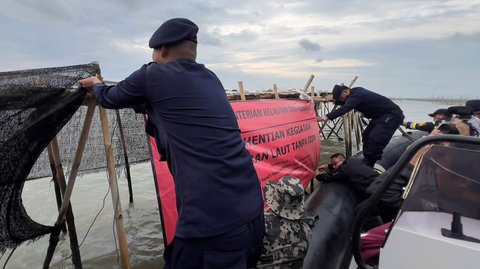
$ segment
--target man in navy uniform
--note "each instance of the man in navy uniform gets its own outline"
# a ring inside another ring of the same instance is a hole
[[[246,149],[234,114],[222,84],[213,72],[196,62],[197,35],[198,27],[188,19],[174,18],[163,23],[150,39],[149,46],[153,49],[152,62],[143,66],[115,86],[107,86],[94,76],[80,81],[81,85],[88,90],[92,90],[95,98],[103,107],[113,109],[143,105],[154,129],[155,138],[160,151],[164,153],[175,183],[178,212],[179,216],[173,243],[167,247],[164,254],[165,268],[246,268],[255,266],[260,254],[265,229],[263,215],[263,202],[260,184],[250,155]]]
[[[373,168],[376,161],[381,159],[384,149],[397,129],[403,121],[404,117],[403,112],[400,107],[387,98],[381,95],[360,87],[356,87],[351,89],[343,85],[335,85],[332,92],[334,101],[342,106],[324,116],[317,117],[318,121],[332,120],[343,115],[348,112],[354,109],[362,113],[364,117],[371,119],[369,124],[362,133],[363,153],[365,163]]]
[[[321,182],[342,182],[348,186],[362,197],[366,199],[366,190],[379,174],[373,169],[361,160],[356,158],[347,158],[341,153],[335,153],[330,158],[331,162],[327,169],[325,169],[316,175],[316,179]]]
[[[433,118],[433,122],[403,122],[403,126],[404,126],[409,129],[419,130],[424,131],[430,133],[434,130],[435,127],[441,125],[439,124],[447,122],[451,120],[451,115],[448,111],[447,109],[438,109],[432,113],[428,114],[429,116]]]

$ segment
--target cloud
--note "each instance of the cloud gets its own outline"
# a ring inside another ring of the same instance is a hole
[[[211,46],[220,46],[222,43],[221,37],[219,36],[219,32],[218,27],[210,32],[206,31],[199,33],[199,42],[201,42],[203,44]]]
[[[32,21],[40,21],[43,23],[56,23],[60,22],[71,21],[73,18],[71,6],[64,2],[66,1],[56,0],[35,1],[27,0],[3,0],[1,6],[0,15],[7,17],[14,21],[22,23],[28,23]]]
[[[304,50],[309,51],[319,51],[323,48],[317,43],[312,42],[307,39],[301,39],[298,43]]]
[[[198,61],[205,64],[222,77],[222,82],[233,87],[240,78],[252,87],[270,87],[271,83],[277,82],[284,87],[302,87],[310,74],[315,74],[317,87],[330,89],[333,83],[341,81],[348,83],[354,75],[360,75],[359,81],[367,86],[390,91],[392,96],[402,91],[412,95],[429,94],[424,87],[435,88],[436,93],[451,91],[461,80],[463,84],[476,85],[475,74],[480,57],[479,51],[480,31],[478,20],[480,9],[479,1],[445,0],[399,0],[383,1],[373,0],[319,1],[308,0],[290,1],[278,0],[252,1],[189,0],[183,1],[165,0],[160,2],[155,0],[107,0],[103,1],[83,0],[62,1],[58,0],[2,0],[0,11],[0,33],[2,37],[0,44],[0,70],[84,63],[99,59],[104,77],[113,80],[122,79],[145,62],[150,61],[151,51],[148,47],[149,38],[162,22],[173,17],[187,17],[199,25]]]

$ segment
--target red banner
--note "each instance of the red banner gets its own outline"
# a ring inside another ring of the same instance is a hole
[[[252,156],[257,173],[263,188],[268,181],[276,181],[284,176],[289,175],[300,179],[305,188],[315,174],[317,165],[320,159],[321,145],[318,125],[313,103],[305,100],[279,100],[232,101],[231,104],[237,119],[246,146]],[[172,242],[175,232],[175,226],[178,216],[176,209],[176,205],[173,179],[165,162],[159,162],[159,156],[154,139],[151,139],[151,146],[153,153],[153,159],[152,166],[154,171],[161,210],[162,225],[164,229],[164,239],[167,245]]]
[[[276,181],[284,176],[289,175],[300,179],[305,188],[315,174],[320,155],[321,147],[319,130],[313,103],[303,100],[279,100],[236,101],[231,103],[241,130],[243,138],[254,162],[255,167],[263,188],[268,181]]]

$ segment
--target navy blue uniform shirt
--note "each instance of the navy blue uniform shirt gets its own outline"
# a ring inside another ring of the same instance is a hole
[[[140,104],[146,104],[146,111],[155,128],[155,134],[160,152],[164,152],[175,182],[178,212],[179,216],[175,235],[182,238],[206,237],[220,234],[254,219],[263,212],[263,203],[260,185],[251,157],[246,149],[234,114],[223,87],[216,75],[201,64],[187,60],[179,60],[166,64],[151,63],[142,67],[116,86],[96,85],[93,90],[94,98],[105,108],[119,108],[130,107]]]
[[[356,87],[351,89],[351,93],[348,97],[344,105],[337,109],[327,114],[326,117],[331,120],[343,115],[353,109],[355,109],[363,114],[365,118],[374,119],[380,117],[386,114],[398,114],[403,115],[403,113],[399,106],[394,103],[388,98],[374,92],[368,90],[361,87]]]

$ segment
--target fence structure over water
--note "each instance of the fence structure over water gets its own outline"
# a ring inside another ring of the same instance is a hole
[[[285,98],[298,98],[311,100],[315,105],[317,116],[324,116],[338,107],[334,103],[331,93],[325,92],[317,93],[314,87],[310,85],[313,79],[313,75],[311,75],[303,90],[294,90],[279,92],[276,85],[273,85],[273,89],[266,92],[247,93],[244,89],[243,82],[239,81],[239,90],[227,91],[230,100],[272,99]],[[366,119],[362,117],[360,113],[355,111],[351,111],[342,116],[331,121],[319,123],[320,132],[323,140],[334,140],[343,141],[345,145],[345,154],[348,158],[355,152],[360,151],[361,139],[361,134],[368,123]],[[358,77],[356,75],[349,85],[351,88]]]
[[[70,225],[68,230],[71,238],[76,236],[70,202],[70,198],[77,173],[85,173],[107,168],[115,214],[114,218],[116,227],[123,267],[130,268],[129,253],[122,218],[122,211],[117,190],[115,168],[128,166],[128,162],[140,162],[150,160],[144,131],[143,116],[134,114],[133,110],[107,111],[103,108],[97,108],[93,98],[86,98],[83,106],[76,111],[59,133],[52,134],[53,139],[31,170],[27,171],[22,181],[27,180],[27,172],[30,179],[53,176],[58,199],[59,215],[55,227],[63,226],[65,221]],[[97,63],[57,68],[47,68],[6,72],[0,73],[0,90],[5,118],[14,126],[19,122],[36,123],[35,117],[41,117],[42,108],[48,109],[53,103],[50,97],[39,100],[33,98],[41,95],[42,90],[49,89],[52,96],[75,92],[84,93],[76,82],[80,79],[101,72]],[[302,91],[279,92],[274,84],[274,92],[246,94],[240,81],[238,93],[227,93],[229,100],[237,100],[293,98],[308,98],[315,103],[318,115],[324,115],[335,108],[331,101],[315,94],[312,86],[310,96],[306,92],[313,78],[312,75]],[[335,138],[345,141],[347,157],[351,155],[354,136],[358,145],[362,125],[358,115],[352,112],[332,122],[322,123],[320,130],[325,140]],[[60,230],[51,233],[51,243],[43,268],[48,268],[57,243]],[[71,244],[75,269],[82,267],[77,239]],[[38,132],[32,132],[31,137],[39,138],[46,129],[54,127],[45,124],[38,128]],[[34,120],[28,121],[18,113],[18,107],[9,107],[13,105],[21,106],[22,112],[31,115]],[[16,138],[8,132],[10,128],[3,128],[6,134],[1,138]],[[35,99],[35,104],[24,103],[27,99]],[[25,156],[33,158],[33,154],[28,155],[29,151],[25,150]],[[12,155],[6,146],[5,155]],[[91,119],[100,116],[100,122]],[[130,161],[126,159],[127,151]],[[22,205],[19,197],[17,201]],[[69,179],[67,184],[65,178]]]

